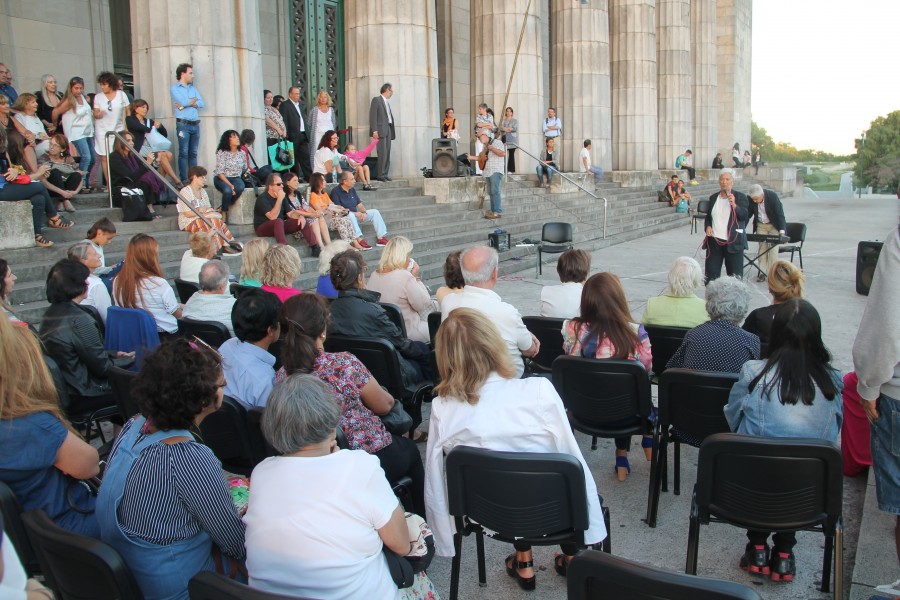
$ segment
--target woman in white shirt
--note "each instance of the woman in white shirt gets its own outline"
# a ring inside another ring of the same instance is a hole
[[[104,71],[99,74],[97,80],[101,92],[95,95],[93,105],[94,127],[94,148],[96,153],[100,158],[103,177],[106,177],[107,145],[106,134],[111,131],[120,131],[125,130],[125,116],[131,115],[130,102],[126,94],[120,88],[119,79],[112,72]],[[112,148],[114,140],[110,140],[108,145]]]
[[[309,138],[309,148],[311,160],[311,166],[315,169],[315,153],[317,140],[321,140],[322,135],[328,131],[337,131],[337,125],[336,114],[333,108],[333,102],[331,97],[326,90],[320,90],[317,97],[317,104],[311,108],[306,122],[311,130]]]
[[[101,319],[105,324],[108,310],[112,303],[109,292],[100,278],[94,274],[95,270],[101,267],[101,261],[100,256],[90,241],[81,241],[70,247],[67,252],[68,258],[76,260],[85,265],[92,272],[87,280],[88,286],[86,298],[80,303],[83,305],[92,306],[97,309]]]
[[[337,151],[338,137],[336,131],[330,130],[324,133],[320,141],[314,156],[314,162],[313,173],[321,173],[329,182],[329,175],[334,174],[332,182],[337,182],[342,172],[340,165],[341,154]]]
[[[173,289],[163,277],[163,273],[158,261],[158,243],[156,239],[146,234],[136,234],[129,242],[126,248],[126,256],[121,270],[113,281],[113,298],[118,306],[126,308],[134,308],[146,310],[153,316],[157,324],[158,331],[164,334],[174,334],[178,332],[177,320],[182,314],[183,305],[178,303]]]
[[[335,438],[340,410],[327,386],[313,375],[295,373],[277,385],[268,399],[262,423],[264,437],[282,455],[265,459],[252,471],[253,489],[244,520],[246,526],[245,543],[250,586],[269,592],[326,599],[363,598],[400,599],[400,593],[392,579],[382,550],[384,545],[402,556],[410,553],[410,542],[403,509],[392,492],[377,458],[361,450],[338,450]]]
[[[436,338],[436,356],[442,382],[434,389],[437,395],[432,404],[426,459],[426,477],[425,496],[428,519],[434,535],[436,555],[454,556],[453,538],[454,528],[448,509],[444,469],[444,454],[461,445],[504,451],[566,453],[578,459],[584,471],[590,525],[584,534],[584,542],[589,545],[601,542],[607,535],[595,483],[572,432],[561,400],[550,382],[543,378],[514,379],[515,371],[498,330],[483,314],[473,309],[457,308],[442,322]],[[508,557],[505,564],[507,572],[524,589],[535,589],[535,578],[530,545],[515,544],[516,552]],[[568,562],[578,549],[566,543],[563,547],[564,555],[556,555],[554,567],[559,574],[565,575]]]
[[[183,280],[199,284],[199,273],[204,264],[210,260],[215,256],[217,249],[214,240],[215,234],[208,232],[196,231],[189,234],[189,249],[184,252],[180,265],[179,278]]]
[[[37,114],[38,104],[36,95],[29,93],[24,93],[19,95],[11,109],[14,113],[13,117],[31,135],[26,137],[26,141],[29,145],[33,144],[36,160],[40,160],[49,150],[49,136],[43,124]],[[26,165],[30,168],[37,165]]]
[[[590,271],[591,263],[591,256],[588,252],[578,249],[572,249],[563,253],[559,258],[557,264],[557,271],[562,285],[550,286],[544,286],[541,291],[540,316],[547,317],[571,319],[580,316],[580,304],[583,287]]]
[[[84,80],[80,77],[72,77],[69,82],[64,98],[53,110],[52,114],[54,119],[60,118],[64,132],[80,157],[79,169],[84,175],[83,189],[85,193],[93,191],[89,186],[89,176],[96,160],[96,154],[93,142],[94,132],[92,108],[83,94],[84,90]]]
[[[419,277],[419,265],[411,258],[413,243],[403,236],[396,236],[390,239],[381,256],[377,269],[369,278],[367,289],[380,293],[380,302],[393,304],[399,307],[403,317],[409,339],[426,343],[430,340],[427,320],[428,314],[437,309],[428,289]]]

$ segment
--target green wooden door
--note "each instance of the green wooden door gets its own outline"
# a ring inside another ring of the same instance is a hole
[[[300,87],[301,101],[307,109],[314,105],[319,91],[324,90],[331,94],[340,130],[345,126],[344,17],[342,0],[291,0],[292,16],[293,80]]]

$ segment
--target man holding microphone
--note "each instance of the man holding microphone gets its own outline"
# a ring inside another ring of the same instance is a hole
[[[707,252],[705,264],[707,283],[720,277],[723,261],[728,275],[743,278],[743,252],[746,246],[746,239],[744,229],[749,216],[749,201],[746,195],[733,189],[734,180],[731,170],[723,170],[719,177],[720,192],[709,197],[711,207],[705,219],[706,238],[704,242]]]

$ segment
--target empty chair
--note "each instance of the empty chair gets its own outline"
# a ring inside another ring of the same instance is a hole
[[[191,600],[310,600],[304,598],[271,593],[252,588],[227,577],[213,572],[206,571],[197,574],[190,581],[188,591]]]
[[[689,328],[671,327],[656,325],[646,325],[645,323],[644,327],[650,339],[652,350],[652,371],[657,379],[664,371],[667,363],[681,345]]]
[[[779,246],[778,253],[789,253],[791,262],[793,261],[795,251],[798,255],[801,271],[803,267],[802,258],[802,249],[807,232],[807,226],[803,223],[795,223],[787,222],[786,227],[785,234],[790,238],[787,244]]]
[[[43,511],[36,510],[25,513],[22,518],[49,586],[54,590],[58,598],[65,600],[142,600],[143,596],[132,574],[123,559],[114,548],[98,540],[67,531],[57,526]]]
[[[564,319],[560,318],[533,316],[524,316],[522,320],[526,327],[540,342],[540,349],[538,354],[526,360],[526,366],[532,373],[551,373],[554,359],[565,354],[562,344],[563,340],[561,331]]]
[[[112,306],[108,309],[104,344],[106,349],[112,351],[135,352],[135,361],[133,369],[138,371],[143,361],[143,357],[157,347],[160,342],[156,321],[150,313],[142,309],[134,309]]]
[[[710,203],[708,199],[698,201],[697,207],[691,219],[691,235],[697,231],[697,220],[704,222],[710,207]]]
[[[204,419],[200,426],[203,443],[210,448],[222,464],[223,469],[229,472],[249,476],[252,470],[264,457],[259,454],[259,448],[255,448],[250,436],[246,410],[238,401],[226,395],[219,410],[211,414]]]
[[[40,572],[38,560],[27,533],[21,517],[22,513],[21,505],[14,493],[6,484],[0,481],[0,515],[3,521],[3,530],[9,538],[27,575],[31,577]]]
[[[538,276],[542,273],[542,253],[561,253],[573,248],[573,228],[570,223],[556,222],[552,222],[543,224],[541,240],[537,247],[537,259],[536,270]]]
[[[760,595],[749,587],[730,581],[702,578],[692,575],[680,574],[652,567],[633,561],[592,550],[586,550],[575,557],[569,565],[567,577],[567,596],[569,600],[695,600],[699,598],[706,600],[762,600]]]
[[[175,278],[174,280],[178,296],[181,303],[186,303],[193,294],[200,291],[200,287],[198,283],[193,282],[178,278]]]
[[[217,321],[191,319],[182,317],[177,319],[180,334],[189,339],[195,336],[214,348],[218,348],[223,343],[232,337],[226,326],[222,323]]]
[[[131,395],[131,383],[138,373],[117,367],[113,367],[108,371],[108,376],[117,404],[120,415],[125,423],[132,417],[140,412],[138,407]]]

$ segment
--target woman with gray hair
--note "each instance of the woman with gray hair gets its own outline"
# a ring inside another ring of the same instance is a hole
[[[346,241],[338,239],[333,241],[328,245],[323,247],[319,255],[317,288],[315,293],[327,298],[336,298],[338,293],[331,281],[330,274],[332,260],[336,255],[352,248],[350,243]]]
[[[704,300],[698,297],[695,293],[703,283],[703,273],[698,262],[691,257],[681,256],[674,260],[668,272],[668,286],[663,295],[648,299],[641,323],[647,325],[656,325],[674,327],[693,328],[709,320]]]
[[[681,346],[667,363],[666,368],[684,368],[710,371],[738,373],[748,360],[757,360],[760,356],[760,340],[757,336],[740,328],[740,324],[748,313],[751,295],[748,286],[734,277],[723,277],[710,282],[706,289],[706,310],[710,317],[709,321],[687,332]]]
[[[400,599],[400,592],[392,580],[383,551],[384,546],[403,556],[411,551],[404,511],[391,489],[377,458],[363,451],[339,450],[335,439],[340,410],[327,386],[312,374],[293,374],[277,385],[268,400],[262,423],[264,437],[282,455],[265,459],[253,471],[253,496],[244,519],[246,526],[245,543],[250,586],[268,592],[318,598],[373,598]]]
[[[84,306],[91,306],[95,308],[105,325],[108,309],[112,304],[110,294],[102,280],[93,272],[102,266],[102,259],[90,241],[85,240],[77,243],[70,247],[67,252],[67,257],[78,261],[85,265],[90,271],[87,281],[88,286],[86,298],[80,304]]]

